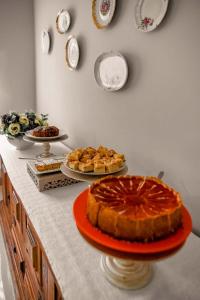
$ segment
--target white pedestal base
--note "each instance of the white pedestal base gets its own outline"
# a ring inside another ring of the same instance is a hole
[[[44,142],[43,144],[43,148],[44,152],[38,155],[37,154],[37,158],[45,158],[52,157],[55,155],[52,153],[50,153],[50,143],[48,142]]]
[[[153,273],[151,264],[148,262],[137,261],[126,259],[120,259],[105,255],[102,255],[100,263],[102,271],[103,271],[104,275],[109,282],[120,288],[127,289],[138,289],[143,287],[151,281]]]

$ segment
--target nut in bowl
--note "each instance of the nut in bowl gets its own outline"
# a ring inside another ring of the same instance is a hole
[[[117,152],[113,149],[109,149],[103,146],[100,146],[96,149],[92,147],[82,148],[78,148],[68,154],[66,160],[66,166],[75,172],[82,173],[93,174],[91,175],[111,174],[117,172],[121,170],[125,167],[125,159],[124,155]]]

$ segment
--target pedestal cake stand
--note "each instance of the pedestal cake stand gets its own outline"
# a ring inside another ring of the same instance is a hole
[[[183,216],[183,225],[174,233],[163,239],[157,241],[145,243],[139,242],[132,242],[116,239],[104,233],[97,228],[91,225],[87,218],[86,213],[88,189],[86,189],[75,199],[73,210],[77,228],[85,240],[91,245],[102,252],[100,261],[100,265],[104,275],[109,282],[120,288],[127,289],[135,289],[142,288],[150,282],[153,276],[153,262],[166,258],[171,255],[176,253],[184,244],[192,229],[192,222],[189,213],[184,206],[182,210]]]
[[[44,137],[46,138],[38,137],[33,137],[29,136],[31,135],[27,136],[26,135],[22,138],[26,141],[38,143],[41,143],[43,147],[43,152],[37,155],[36,157],[39,158],[46,158],[51,157],[56,155],[50,152],[50,144],[52,143],[61,142],[67,139],[68,137],[68,135],[67,134],[63,134],[56,137]]]

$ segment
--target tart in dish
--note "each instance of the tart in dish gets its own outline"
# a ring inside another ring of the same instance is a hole
[[[42,172],[49,170],[55,170],[59,168],[60,168],[60,167],[63,162],[63,160],[56,160],[56,161],[53,159],[47,159],[49,160],[45,160],[41,162],[36,162],[35,165],[35,169],[36,167],[37,171]]]
[[[67,166],[73,170],[77,170],[85,173],[89,172],[93,172],[98,174],[115,172],[119,170],[123,165],[125,161],[125,159],[124,155],[116,152],[115,150],[106,148],[107,147],[100,146],[96,149],[92,147],[82,148],[80,148],[76,149],[70,153],[68,154],[66,164],[67,162]]]
[[[91,224],[97,227],[103,231],[115,237],[132,241],[152,241],[166,236],[176,231],[182,224],[182,201],[179,194],[156,177],[130,176],[120,176],[116,177],[112,176],[108,176],[96,181],[92,184],[89,190],[87,202],[87,216]]]
[[[40,126],[36,128],[32,131],[32,135],[36,137],[49,137],[58,136],[59,134],[59,129],[55,126],[48,126],[40,127]]]

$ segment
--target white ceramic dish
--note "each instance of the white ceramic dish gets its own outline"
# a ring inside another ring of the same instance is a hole
[[[67,134],[63,131],[61,130],[59,130],[59,134],[58,136],[48,137],[37,137],[32,135],[32,131],[34,130],[29,130],[31,131],[27,131],[25,134],[27,137],[35,140],[39,140],[46,141],[55,140],[60,138],[64,136],[65,135]]]
[[[107,52],[109,53],[104,53],[99,56],[96,61],[94,67],[94,74],[96,81],[97,82],[99,86],[108,91],[116,91],[122,88],[125,84],[127,80],[128,76],[128,67],[127,63],[125,59],[120,53],[116,52]]]
[[[93,20],[97,28],[100,29],[104,28],[110,24],[114,15],[116,4],[116,0],[93,0],[92,5],[92,12]]]
[[[27,161],[27,163],[31,169],[34,173],[34,174],[39,175],[51,173],[58,172],[62,171],[60,169],[60,167],[56,169],[50,170],[40,171],[39,172],[35,166],[35,163],[37,163],[37,161],[31,161]],[[40,161],[40,160],[38,161],[39,163]],[[63,160],[64,162],[64,159]],[[56,163],[56,160],[55,161]]]
[[[65,167],[69,169],[69,170],[78,174],[93,176],[105,175],[109,175],[122,171],[126,166],[125,162],[122,167],[121,167],[117,170],[113,172],[99,172],[101,173],[93,172],[84,172],[77,170],[72,169],[66,164],[68,163],[63,164],[65,165]]]
[[[58,14],[56,20],[56,25],[57,31],[61,34],[63,34],[67,32],[70,26],[71,20],[71,19],[70,15],[68,11],[64,9],[62,9]]]
[[[70,36],[67,41],[66,46],[66,61],[68,66],[70,70],[72,70],[76,69],[79,61],[79,46],[77,40],[74,36]]]
[[[149,32],[155,29],[156,29],[163,19],[166,13],[168,6],[168,0],[138,0],[135,9],[135,19],[136,27],[141,31],[145,32]]]

